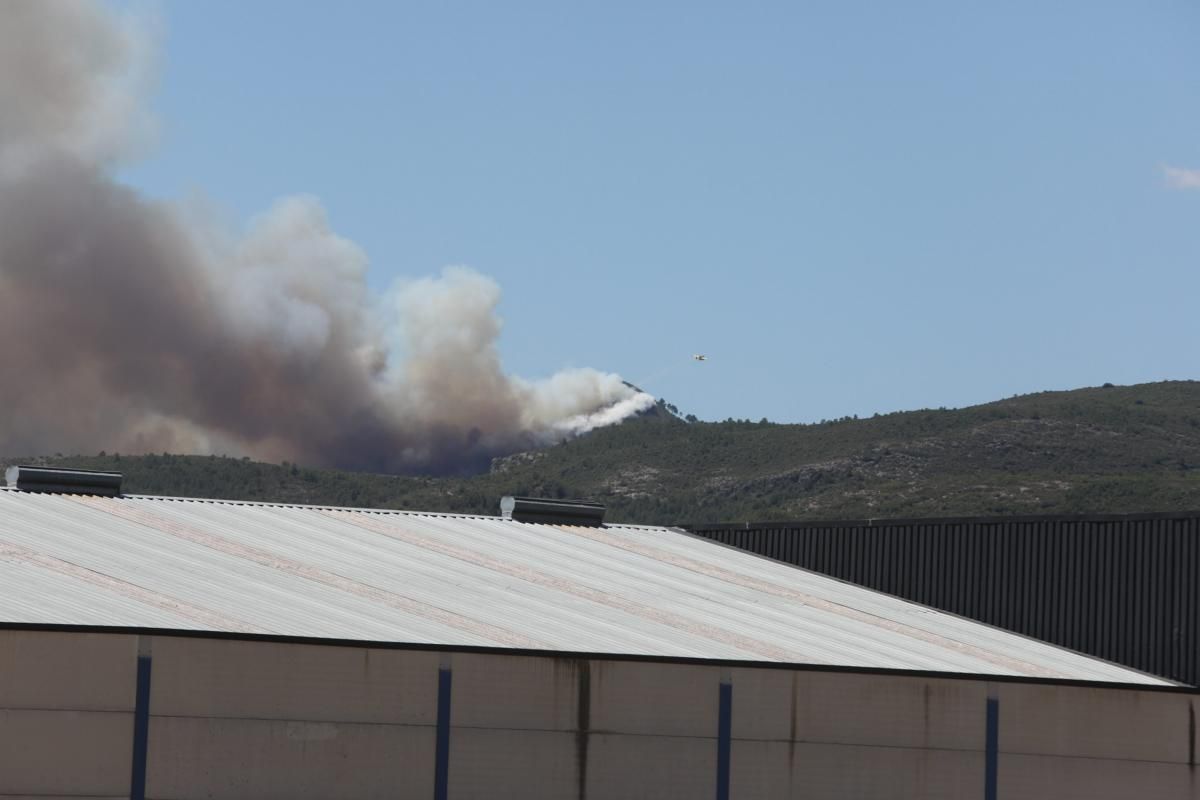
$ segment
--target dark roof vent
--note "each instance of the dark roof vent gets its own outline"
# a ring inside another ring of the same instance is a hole
[[[54,493],[95,495],[111,497],[120,495],[123,473],[75,469],[65,469],[25,466],[13,466],[6,471],[5,476],[8,485],[22,491]]]
[[[606,507],[594,503],[523,497],[504,496],[500,504],[503,518],[528,523],[599,527],[603,522]]]

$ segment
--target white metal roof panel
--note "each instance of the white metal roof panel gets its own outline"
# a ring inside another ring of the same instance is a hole
[[[401,642],[766,661],[1141,683],[1169,683],[1142,673],[664,528],[618,525],[590,528],[527,524],[495,518],[130,496],[115,498],[30,493],[0,488],[0,621],[177,628]]]

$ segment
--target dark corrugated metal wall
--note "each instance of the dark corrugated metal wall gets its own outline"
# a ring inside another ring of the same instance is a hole
[[[1200,514],[1090,517],[951,519],[687,526],[693,533],[721,542],[1192,685],[1200,685]]]

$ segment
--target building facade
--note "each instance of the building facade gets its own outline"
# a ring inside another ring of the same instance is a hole
[[[323,798],[488,798],[625,800],[629,798],[886,798],[1200,799],[1195,734],[1198,695],[1187,689],[793,665],[449,648],[153,631],[25,628],[0,629],[0,793],[5,796],[260,800]]]
[[[983,798],[1178,798],[1200,800],[1196,734],[1198,693],[1171,681],[668,528],[520,519],[127,496],[112,486],[71,485],[68,476],[44,475],[36,489],[0,488],[0,797],[270,800],[318,798],[593,798]]]

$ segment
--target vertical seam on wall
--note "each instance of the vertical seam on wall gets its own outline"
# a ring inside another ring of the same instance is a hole
[[[434,789],[434,800],[447,800],[448,792],[449,747],[451,699],[451,670],[447,667],[440,667],[438,673],[437,718]]]
[[[719,687],[719,709],[718,728],[716,796],[717,800],[729,800],[730,788],[731,734],[732,699],[732,686],[729,678],[722,678]]]
[[[131,800],[144,800],[146,779],[148,750],[148,736],[151,672],[151,637],[138,636],[138,643],[134,721],[130,794]]]
[[[999,718],[998,699],[990,696],[987,700],[986,723],[985,776],[985,800],[997,800],[998,768],[998,724]]]
[[[1189,727],[1188,736],[1189,768],[1194,771],[1197,765],[1197,726],[1195,705],[1194,701],[1189,701]]]
[[[588,758],[590,729],[591,679],[591,661],[583,660],[578,663],[577,682],[576,728],[577,796],[578,800],[586,800],[587,789]]]

